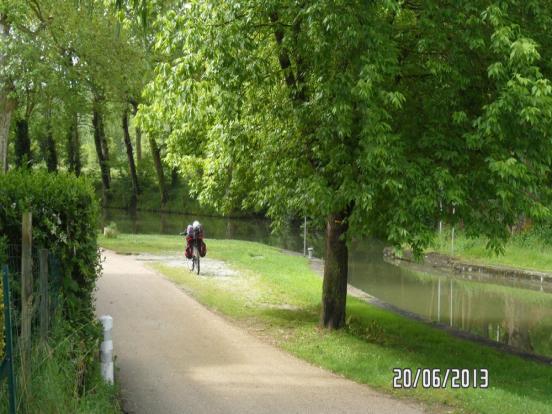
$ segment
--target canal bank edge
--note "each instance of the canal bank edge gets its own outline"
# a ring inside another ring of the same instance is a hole
[[[475,276],[483,276],[500,277],[511,280],[513,279],[539,283],[547,282],[552,284],[552,273],[549,273],[503,266],[468,263],[455,257],[435,252],[424,253],[422,262],[416,261],[411,250],[405,250],[400,253],[391,247],[386,247],[383,251],[384,258],[393,261],[400,261],[420,265],[428,265],[436,269],[450,273],[474,275]]]
[[[518,356],[525,359],[549,365],[552,365],[552,358],[522,351],[506,344],[499,342],[465,331],[460,330],[443,323],[433,321],[415,313],[404,310],[398,307],[383,301],[349,284],[347,290],[349,295],[377,307],[394,313],[409,319],[417,321],[445,331],[456,337],[467,340],[496,349],[503,352]],[[324,260],[317,258],[309,259],[311,268],[321,277],[323,277],[324,267]],[[390,257],[386,255],[388,251],[393,252],[392,248],[384,248],[384,256]],[[410,260],[406,259],[400,259],[406,262],[416,263],[411,255]],[[296,253],[281,249],[282,252],[295,255]],[[552,282],[552,275],[548,275],[550,279],[547,280]]]

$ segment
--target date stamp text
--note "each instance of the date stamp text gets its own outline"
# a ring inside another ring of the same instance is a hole
[[[454,389],[467,388],[488,388],[489,384],[489,374],[488,369],[483,368],[479,369],[443,369],[419,368],[414,370],[407,368],[401,369],[397,368],[393,370],[393,388],[400,389],[411,389],[420,387],[425,388],[450,388]]]

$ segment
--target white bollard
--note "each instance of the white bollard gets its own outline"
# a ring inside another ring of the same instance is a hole
[[[313,258],[313,250],[315,250],[311,247],[310,247],[306,250],[308,250],[308,258],[311,259]]]
[[[112,330],[113,326],[113,318],[108,315],[102,315],[99,319],[103,327],[103,334],[104,338],[100,348],[101,374],[105,381],[110,384],[114,384],[114,375],[113,352]]]

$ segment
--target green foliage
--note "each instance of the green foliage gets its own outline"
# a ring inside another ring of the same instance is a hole
[[[468,234],[487,236],[491,250],[500,251],[520,213],[537,220],[549,216],[552,142],[549,138],[552,128],[552,76],[550,38],[545,36],[551,21],[552,7],[539,3],[469,1],[449,2],[374,2],[350,1],[337,6],[332,0],[310,3],[271,1],[202,2],[176,5],[156,18],[155,52],[160,56],[153,81],[146,87],[139,117],[146,132],[167,137],[167,160],[181,169],[191,182],[191,190],[202,201],[222,211],[245,207],[265,208],[275,220],[304,214],[324,219],[329,213],[345,212],[349,222],[349,237],[369,233],[386,239],[398,246],[406,242],[418,252],[430,243],[439,217],[453,224],[462,219]]]
[[[22,376],[16,371],[16,376],[19,380],[16,395],[18,399],[18,413],[25,413],[32,414],[36,413],[47,414],[68,413],[81,414],[118,414],[122,412],[118,400],[117,389],[105,383],[101,377],[99,370],[99,364],[97,351],[99,347],[98,341],[84,343],[80,338],[75,327],[57,318],[53,323],[51,334],[48,344],[38,343],[33,347],[31,358],[32,375],[28,384],[21,383]],[[7,407],[6,395],[4,391],[0,396],[0,407]],[[85,369],[92,357],[94,363],[90,369]],[[20,369],[21,365],[16,362],[15,369]],[[8,411],[0,410],[2,414]]]
[[[141,175],[140,183],[141,187],[141,192],[138,200],[137,209],[144,211],[159,211],[190,214],[215,214],[215,211],[207,206],[200,206],[199,203],[190,196],[188,187],[185,182],[180,183],[176,186],[169,185],[167,190],[169,201],[163,206],[160,205],[159,189],[157,185],[154,181],[154,177],[146,173]],[[131,194],[129,190],[131,183],[129,175],[113,176],[112,179],[110,193],[110,199],[108,207],[120,209],[129,209],[131,202]],[[101,188],[97,188],[98,195],[101,195]]]
[[[111,222],[108,226],[104,227],[103,235],[107,238],[115,238],[119,235],[119,231],[115,222]]]
[[[464,231],[455,231],[454,252],[452,252],[450,228],[445,228],[442,234],[436,236],[435,240],[428,250],[434,250],[449,255],[453,255],[469,262],[503,266],[547,272],[552,272],[552,247],[550,230],[540,226],[513,236],[503,247],[503,255],[499,255],[495,252],[489,250],[488,245],[489,241],[483,237],[468,237]]]
[[[108,2],[92,0],[74,2],[62,0],[39,0],[30,2],[2,1],[0,13],[11,29],[0,44],[0,55],[3,59],[0,71],[0,87],[6,82],[11,93],[17,100],[17,110],[14,118],[28,121],[34,161],[50,163],[57,158],[69,164],[71,159],[69,140],[71,130],[78,122],[82,141],[91,140],[89,132],[91,122],[86,118],[92,109],[92,96],[99,96],[103,102],[102,110],[107,114],[114,113],[109,123],[121,130],[120,117],[131,99],[138,99],[143,85],[149,74],[142,33],[136,33],[133,27],[122,23]],[[57,148],[59,152],[66,148],[67,156],[57,156],[52,151]],[[111,133],[111,139],[116,142],[123,136]],[[78,142],[72,144],[76,151],[81,150]],[[94,154],[87,164],[92,165]],[[50,136],[54,140],[46,145]]]
[[[54,175],[36,171],[32,173],[12,169],[7,175],[0,175],[0,233],[5,235],[9,244],[21,244],[21,217],[23,212],[28,211],[32,212],[33,234],[33,246],[47,248],[60,259],[62,276],[62,290],[64,306],[64,317],[76,327],[80,324],[88,324],[93,318],[93,291],[100,268],[99,256],[96,243],[98,216],[98,205],[91,184],[83,178],[77,178],[72,175],[58,174]]]
[[[3,273],[2,267],[6,262],[7,258],[6,254],[7,250],[6,237],[2,235],[0,238],[0,362],[3,358],[5,353],[4,346],[5,346],[4,339],[4,314],[3,291]]]
[[[539,223],[534,225],[530,228],[515,235],[513,239],[516,242],[529,248],[537,248],[535,247],[545,248],[552,247],[552,222],[545,222],[543,223]]]
[[[7,263],[7,238],[4,234],[0,235],[0,266]]]

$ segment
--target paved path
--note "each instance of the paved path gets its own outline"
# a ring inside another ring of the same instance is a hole
[[[423,412],[419,406],[396,400],[378,393],[369,388],[344,379],[301,361],[265,343],[205,308],[173,284],[132,257],[105,252],[104,272],[98,283],[97,300],[97,314],[111,314],[114,319],[114,345],[118,370],[115,376],[121,387],[125,411],[132,414],[213,413],[261,414],[266,413],[311,413],[315,414],[334,413],[392,413],[411,414]]]

